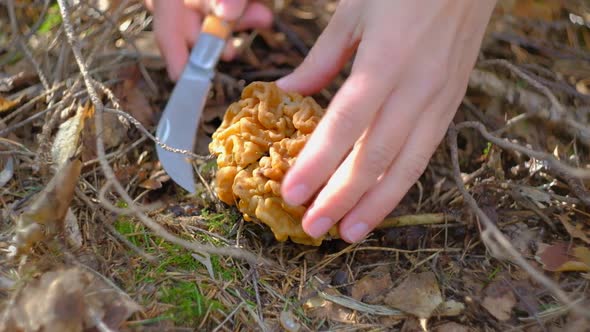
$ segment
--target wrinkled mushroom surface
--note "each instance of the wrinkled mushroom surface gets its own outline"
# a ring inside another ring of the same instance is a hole
[[[218,170],[216,174],[215,190],[220,200],[230,205],[236,205],[247,221],[258,220],[269,226],[278,241],[285,241],[290,238],[293,242],[310,245],[320,245],[324,238],[315,239],[308,236],[302,229],[301,222],[307,206],[290,206],[281,199],[280,188],[281,182],[287,170],[291,167],[324,113],[324,109],[316,103],[313,98],[281,91],[273,82],[254,82],[244,88],[240,100],[230,105],[226,112],[222,123],[213,135],[209,148],[211,153],[217,156]],[[337,230],[334,226],[329,235],[337,238]]]

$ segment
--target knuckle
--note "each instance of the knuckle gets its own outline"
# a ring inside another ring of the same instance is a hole
[[[396,155],[397,151],[393,145],[383,144],[379,144],[370,150],[365,157],[364,166],[366,173],[373,177],[377,177],[381,175],[389,166]]]
[[[416,154],[411,157],[407,162],[403,164],[401,171],[402,172],[402,176],[410,182],[414,182],[420,178],[427,166],[431,157],[421,153],[420,154]]]
[[[435,94],[443,90],[448,85],[450,76],[449,64],[445,61],[441,59],[434,59],[425,64],[423,68],[424,72],[423,74],[430,82],[430,84],[433,94]]]
[[[338,139],[350,133],[354,130],[356,122],[354,111],[352,108],[346,107],[341,107],[333,112],[330,123],[330,127],[333,134]]]

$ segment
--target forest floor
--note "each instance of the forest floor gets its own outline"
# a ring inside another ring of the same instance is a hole
[[[356,245],[333,239],[317,247],[277,241],[266,226],[244,220],[237,209],[220,203],[209,189],[215,175],[215,160],[194,163],[200,177],[198,194],[189,195],[168,178],[157,161],[152,134],[173,87],[154,39],[151,16],[140,1],[77,1],[62,10],[56,1],[8,0],[0,4],[0,331],[423,331],[590,331],[590,91],[590,4],[586,1],[501,0],[492,18],[466,95],[452,125],[423,175],[388,219],[390,223]],[[272,81],[292,71],[303,59],[335,10],[335,0],[273,1],[276,17],[273,28],[239,33],[241,52],[237,60],[220,64],[204,114],[196,154],[208,155],[207,145],[229,104],[239,99],[242,88],[252,81]],[[325,107],[346,77],[346,70],[315,98]]]

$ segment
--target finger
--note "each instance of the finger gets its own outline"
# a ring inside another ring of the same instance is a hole
[[[153,1],[154,11],[154,26],[155,36],[167,65],[167,69],[170,79],[175,81],[179,78],[183,68],[188,58],[188,50],[185,38],[183,34],[177,32],[179,17],[183,17],[185,9],[182,0],[171,0],[167,1]]]
[[[345,7],[358,4],[352,0],[351,2],[342,3],[333,15],[332,19],[316,41],[313,47],[300,65],[290,74],[277,81],[277,85],[282,89],[286,91],[292,91],[307,95],[315,93],[331,82],[345,63],[349,60],[357,45],[360,35],[356,29],[358,25],[358,17],[352,17],[349,15],[350,9]]]
[[[148,10],[148,11],[153,12],[154,7],[153,4],[153,0],[145,0],[144,3],[144,4]]]
[[[234,28],[234,30],[238,31],[255,28],[268,28],[272,23],[273,18],[269,8],[259,3],[250,3],[245,10],[243,16],[239,19]],[[187,22],[184,26],[188,28],[184,35],[189,36],[189,46],[192,48],[201,30],[201,25],[202,15],[197,11],[187,11],[187,17],[185,18]],[[238,49],[231,43],[235,40],[231,39],[227,44],[222,54],[221,59],[225,61],[230,61],[236,58],[238,54]],[[191,4],[195,9],[201,5],[194,2]]]
[[[288,204],[299,205],[307,201],[331,176],[363,132],[371,123],[393,89],[397,71],[390,68],[384,71],[382,55],[375,51],[381,45],[371,43],[369,38],[364,38],[359,47],[358,55],[353,65],[351,75],[344,83],[329,106],[327,111],[284,179],[281,192],[283,197]],[[395,62],[388,65],[395,68]]]
[[[363,196],[354,208],[340,221],[339,231],[343,240],[351,243],[360,241],[384,219],[401,200],[423,173],[431,157],[443,138],[454,113],[446,110],[456,109],[460,95],[450,103],[438,105],[436,100],[432,107],[421,115],[417,122],[417,126],[410,135],[390,169],[384,174],[377,185]],[[442,113],[441,117],[436,115]],[[439,108],[433,111],[434,107]]]
[[[184,0],[185,6],[189,8],[194,9],[206,14],[212,13],[217,16],[225,20],[231,21],[235,21],[244,13],[246,6],[249,2],[246,0]]]
[[[374,120],[372,125],[330,179],[313,202],[313,207],[308,210],[302,222],[304,231],[313,237],[319,237],[324,234],[350,210],[355,206],[365,192],[375,185],[379,177],[385,173],[401,150],[409,134],[415,126],[421,111],[427,108],[437,91],[428,94],[421,81],[416,80],[415,84],[405,84],[392,94],[378,116]]]
[[[185,41],[189,48],[194,47],[202,28],[202,15],[200,12],[192,10],[186,10],[183,16],[177,19],[182,19],[182,25],[181,27],[184,31]]]
[[[237,57],[238,53],[238,49],[235,45],[235,41],[236,42],[240,40],[236,38],[232,38],[226,45],[221,56],[221,60],[225,61],[229,61],[233,60]]]
[[[247,5],[248,1],[246,0],[214,0],[212,5],[213,11],[217,16],[223,19],[230,21],[235,21],[239,19],[243,15]]]
[[[259,28],[269,28],[273,21],[273,15],[270,9],[266,6],[260,3],[256,2],[249,3],[242,16],[237,20],[234,30],[239,31],[250,29]]]
[[[233,30],[240,31],[255,28],[267,28],[271,26],[273,19],[271,11],[266,6],[255,2],[248,5],[244,14],[236,24]],[[221,59],[225,61],[230,61],[234,59],[238,56],[239,50],[237,43],[240,39],[232,39],[227,43],[223,53]]]

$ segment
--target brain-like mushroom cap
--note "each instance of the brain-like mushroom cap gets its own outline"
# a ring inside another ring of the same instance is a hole
[[[320,245],[324,238],[313,239],[302,230],[301,221],[307,206],[290,206],[281,199],[280,186],[285,173],[291,167],[324,113],[324,109],[312,98],[281,91],[273,82],[254,82],[244,88],[240,100],[230,105],[226,112],[222,123],[213,135],[209,148],[211,153],[217,156],[218,170],[216,176],[215,189],[219,199],[230,205],[236,205],[247,221],[259,220],[270,227],[277,240],[286,241],[289,237],[293,242],[311,245]],[[335,226],[328,233],[333,237],[339,237]]]

